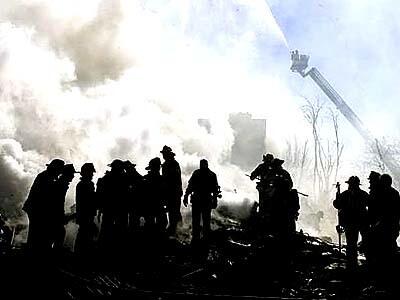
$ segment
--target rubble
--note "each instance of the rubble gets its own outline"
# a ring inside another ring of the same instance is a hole
[[[195,247],[177,240],[166,239],[159,243],[157,251],[145,247],[146,240],[138,241],[122,254],[116,253],[104,256],[99,254],[89,258],[80,259],[71,253],[65,253],[61,256],[44,259],[40,262],[30,260],[22,249],[15,249],[6,255],[0,257],[4,266],[3,271],[8,277],[5,282],[20,286],[40,288],[42,294],[47,293],[61,299],[82,299],[96,297],[155,299],[201,298],[258,299],[371,299],[394,296],[393,290],[379,286],[369,277],[365,263],[361,260],[358,272],[345,271],[345,252],[340,252],[337,245],[300,232],[296,234],[291,251],[282,251],[289,256],[281,256],[282,250],[274,237],[269,235],[251,233],[237,225],[228,222],[229,228],[220,228],[214,231],[209,246],[199,244]],[[40,270],[44,275],[36,275]]]

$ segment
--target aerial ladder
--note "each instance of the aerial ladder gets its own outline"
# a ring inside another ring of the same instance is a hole
[[[318,70],[314,66],[307,71],[309,59],[309,55],[299,54],[298,50],[296,50],[291,52],[291,61],[292,59],[291,71],[299,73],[304,78],[308,76],[312,78],[313,80],[326,95],[335,105],[336,107],[345,117],[364,139],[368,147],[371,147],[373,153],[376,153],[381,163],[392,175],[394,184],[398,187],[400,187],[400,177],[399,175],[400,167],[393,158],[392,159],[382,152],[382,148],[378,140],[373,137],[372,135],[352,109],[347,104],[339,94],[334,89]]]

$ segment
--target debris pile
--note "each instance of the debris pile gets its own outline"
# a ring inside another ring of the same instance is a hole
[[[134,242],[127,251],[95,255],[81,259],[68,252],[45,258],[40,261],[29,259],[22,249],[17,249],[2,260],[7,261],[5,271],[9,277],[7,282],[27,287],[25,292],[32,288],[51,295],[68,299],[78,299],[102,296],[115,298],[134,297],[147,299],[208,298],[230,297],[234,299],[297,298],[309,299],[346,298],[372,299],[379,297],[392,295],[393,291],[380,287],[369,278],[365,262],[361,258],[359,269],[350,273],[346,268],[345,256],[335,244],[298,232],[291,244],[291,249],[279,249],[280,243],[273,236],[254,233],[230,222],[230,227],[215,230],[208,245],[201,244],[193,245],[169,238],[155,243],[142,238]]]

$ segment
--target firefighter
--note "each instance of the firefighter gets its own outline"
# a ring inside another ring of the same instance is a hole
[[[272,190],[271,184],[274,177],[274,174],[272,168],[272,163],[274,160],[274,156],[269,153],[263,156],[263,162],[254,169],[250,175],[251,180],[258,178],[259,180],[257,184],[257,188],[259,195],[259,213],[262,219],[268,216],[270,212],[270,198]]]
[[[127,205],[129,217],[128,216],[129,227],[129,231],[132,233],[138,230],[140,223],[140,217],[142,212],[142,208],[140,206],[140,200],[141,196],[140,194],[142,186],[143,181],[143,177],[136,169],[136,165],[128,160],[124,162],[125,169],[127,188]]]
[[[99,239],[100,246],[106,251],[115,249],[118,250],[116,245],[120,246],[123,239],[128,222],[127,203],[127,188],[125,171],[123,161],[119,159],[115,159],[107,166],[111,167],[111,171],[106,171],[105,175],[97,181],[96,192],[100,207],[98,217],[101,221],[101,225]]]
[[[218,199],[220,192],[216,174],[209,169],[207,160],[203,158],[200,162],[200,168],[194,171],[188,183],[187,189],[186,189],[183,201],[185,208],[188,204],[188,198],[191,194],[192,214],[192,242],[197,242],[200,238],[200,220],[202,220],[203,236],[204,240],[208,240],[210,232],[211,210],[216,208]]]
[[[69,186],[77,172],[72,164],[66,164],[63,168],[62,172],[59,178],[56,180],[53,193],[52,198],[50,205],[49,221],[50,239],[50,244],[54,249],[59,250],[63,248],[64,241],[65,235],[65,225],[66,221],[65,214],[65,202],[66,194],[69,188]]]
[[[175,159],[175,154],[170,147],[165,145],[161,151],[164,161],[162,165],[162,176],[164,181],[165,187],[165,199],[167,208],[169,223],[167,232],[170,236],[175,234],[178,223],[182,221],[182,216],[180,211],[181,203],[181,199],[183,192],[182,188],[181,171],[179,163]]]
[[[143,191],[144,203],[145,227],[147,231],[158,234],[163,233],[166,227],[167,223],[167,219],[165,207],[164,195],[164,191],[165,187],[164,184],[163,179],[160,173],[161,165],[161,159],[157,157],[150,160],[148,165],[145,169],[149,172],[143,177]]]
[[[343,227],[345,233],[347,244],[346,257],[347,255],[347,265],[350,270],[357,266],[357,247],[358,237],[360,233],[364,236],[367,229],[367,217],[368,193],[360,189],[360,179],[356,176],[352,176],[345,182],[349,184],[347,190],[337,194],[336,198],[333,202],[333,205],[336,209],[341,210],[341,224]]]
[[[379,249],[379,259],[382,263],[380,265],[388,267],[393,260],[397,250],[397,244],[396,240],[399,235],[400,209],[400,199],[399,192],[391,186],[392,184],[392,179],[390,175],[386,174],[381,174],[379,183],[380,187],[379,192],[379,201],[380,199],[379,210],[380,214],[376,223],[371,229],[377,232]]]
[[[76,193],[75,197],[76,205],[76,220],[79,227],[75,243],[75,252],[86,254],[91,252],[94,247],[94,238],[97,232],[97,228],[94,222],[94,219],[96,215],[97,208],[95,186],[92,180],[93,176],[96,171],[92,163],[86,163],[82,165],[80,173],[81,177],[79,182],[76,187]]]
[[[258,177],[261,179],[265,177],[271,171],[272,165],[271,165],[274,159],[274,157],[272,154],[268,153],[269,154],[263,155],[263,162],[256,167],[252,172],[250,176],[250,179],[253,180],[257,178]]]
[[[379,193],[380,195],[380,176],[382,175],[377,172],[373,171],[371,171],[368,178],[369,182],[369,196],[368,211],[368,215],[369,223],[370,223],[372,227],[378,220],[379,216],[381,213],[379,212],[380,206]]]
[[[272,173],[274,174],[275,180],[280,186],[281,187],[287,190],[291,190],[293,187],[293,182],[291,178],[290,173],[282,167],[283,162],[285,161],[277,158],[273,158],[275,159],[272,162]]]
[[[295,232],[295,222],[297,219],[299,207],[299,199],[296,190],[292,190],[293,184],[290,174],[281,166],[285,161],[275,157],[271,164],[272,169],[271,172],[273,175],[271,183],[270,203],[270,217],[267,224],[267,230],[278,237],[287,240],[289,236]]]
[[[47,165],[47,169],[38,174],[33,183],[26,201],[22,209],[27,213],[29,220],[29,228],[27,245],[30,250],[37,251],[48,250],[50,247],[49,243],[48,228],[47,222],[49,213],[49,204],[51,200],[52,191],[54,188],[56,180],[62,172],[65,162],[60,159],[54,159]]]
[[[367,236],[368,236],[368,242],[365,244],[364,242],[362,248],[366,255],[367,260],[369,264],[370,268],[375,268],[379,254],[380,249],[379,244],[379,232],[375,229],[377,229],[381,214],[380,204],[380,176],[382,175],[375,171],[371,171],[368,178],[369,182],[369,187],[368,210],[368,220],[369,228]]]

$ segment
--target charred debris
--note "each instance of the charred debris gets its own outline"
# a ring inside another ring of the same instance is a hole
[[[156,241],[139,234],[135,240],[119,246],[107,253],[96,252],[82,258],[69,251],[33,257],[21,247],[9,247],[5,245],[6,240],[2,240],[1,254],[2,276],[2,293],[18,296],[48,296],[54,299],[121,298],[156,299],[197,299],[204,298],[223,299],[364,299],[391,298],[396,296],[395,283],[382,282],[370,276],[364,259],[359,257],[359,268],[355,271],[345,270],[345,254],[339,251],[338,245],[297,231],[287,249],[282,249],[282,243],[273,236],[257,231],[254,222],[254,215],[240,221],[224,215],[213,219],[213,231],[208,244],[190,244],[185,236],[181,235],[177,238],[164,238]],[[227,207],[216,210],[216,214],[226,214]]]

